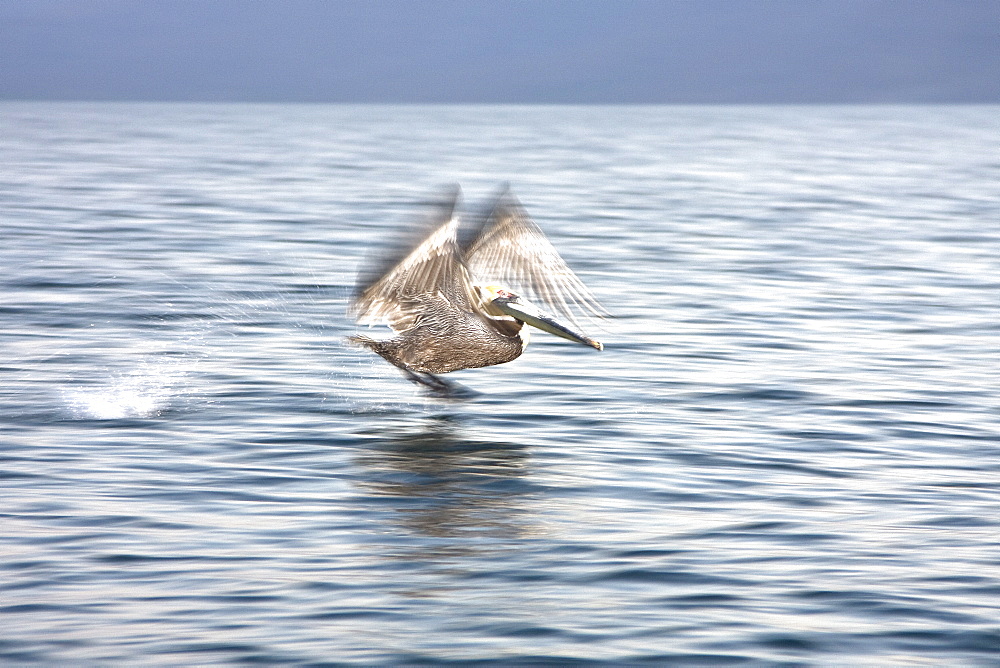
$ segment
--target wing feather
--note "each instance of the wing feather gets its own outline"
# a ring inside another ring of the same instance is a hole
[[[468,312],[478,303],[469,271],[463,262],[457,240],[459,220],[454,210],[458,195],[457,189],[450,199],[442,205],[419,235],[377,260],[369,262],[369,270],[361,272],[350,308],[360,324],[386,324],[396,331],[402,331],[413,327],[425,313],[428,295],[441,295],[449,305]]]
[[[507,286],[533,300],[538,301],[577,324],[574,308],[584,314],[602,317],[608,313],[569,267],[548,239],[509,190],[505,188],[495,201],[488,215],[483,218],[477,234],[468,241],[464,249],[465,262],[478,284],[483,285],[494,283]]]

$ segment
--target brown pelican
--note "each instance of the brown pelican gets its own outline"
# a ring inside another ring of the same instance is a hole
[[[351,309],[360,324],[387,324],[396,335],[379,341],[365,336],[353,336],[348,340],[369,348],[403,371],[409,379],[438,394],[449,395],[454,387],[435,374],[506,363],[519,357],[528,345],[528,325],[601,351],[604,345],[560,323],[527,300],[522,291],[566,317],[578,329],[570,305],[594,315],[604,315],[604,311],[507,188],[502,191],[487,214],[461,237],[456,205],[458,194],[457,187],[423,233],[360,275]]]

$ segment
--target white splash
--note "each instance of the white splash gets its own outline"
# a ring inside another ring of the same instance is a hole
[[[63,397],[76,418],[106,420],[151,417],[160,415],[180,392],[180,386],[186,374],[179,362],[145,362],[132,371],[113,375],[105,383],[63,390]]]

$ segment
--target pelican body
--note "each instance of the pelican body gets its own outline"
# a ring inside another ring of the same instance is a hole
[[[379,340],[360,335],[349,337],[352,342],[365,346],[403,371],[410,379],[438,393],[447,394],[452,386],[436,374],[505,363],[520,357],[529,343],[528,325],[601,351],[602,344],[557,321],[507,286],[520,283],[549,307],[559,311],[575,324],[569,302],[600,316],[603,312],[593,296],[578,279],[509,191],[505,189],[462,244],[459,240],[459,220],[455,212],[457,190],[430,222],[429,230],[410,243],[403,244],[366,273],[361,274],[351,308],[361,324],[387,324],[397,335]]]

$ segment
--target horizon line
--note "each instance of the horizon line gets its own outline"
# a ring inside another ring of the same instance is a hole
[[[577,102],[567,101],[375,101],[319,100],[224,99],[126,98],[22,97],[0,97],[0,103],[77,103],[106,104],[213,104],[282,105],[291,104],[300,105],[385,106],[610,106],[923,106],[985,106],[1000,105],[1000,99],[990,100],[844,100],[818,101],[660,101],[656,102],[622,101]]]

